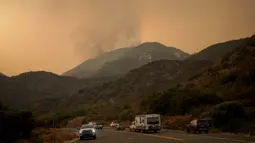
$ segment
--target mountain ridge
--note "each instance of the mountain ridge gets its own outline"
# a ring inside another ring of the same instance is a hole
[[[151,56],[152,61],[156,60],[165,59],[176,60],[180,60],[185,59],[183,58],[187,56],[190,55],[178,49],[172,47],[168,47],[160,43],[156,42],[146,42],[137,46],[128,48],[123,48],[107,52],[100,57],[97,58],[84,61],[83,63],[79,65],[65,73],[62,75],[74,76],[82,78],[94,77],[99,76],[103,77],[104,76],[120,76],[126,73],[130,70],[141,66],[147,63],[148,63],[148,58],[146,62],[146,56]],[[121,65],[122,65],[125,64],[130,68],[124,69],[122,69]],[[92,67],[93,65],[94,69],[87,66],[90,63]],[[101,71],[108,71],[106,72],[110,74],[105,74]],[[174,55],[173,52],[178,53],[180,53],[178,55]],[[140,60],[140,57],[143,57],[143,61]],[[119,71],[120,72],[116,72],[114,71]]]
[[[51,109],[58,108],[58,104],[63,98],[67,98],[68,96],[72,96],[78,90],[83,87],[92,86],[95,84],[99,84],[108,81],[112,80],[111,78],[99,79],[92,79],[82,80],[75,77],[61,76],[50,72],[40,71],[35,71],[31,72],[27,72],[0,80],[0,93],[1,95],[0,100],[8,106],[14,109],[30,110],[45,111],[50,111]]]
[[[255,78],[255,64],[254,66],[255,60],[255,35],[254,35],[247,39],[246,45],[237,48],[233,51],[227,54],[220,63],[220,64],[205,71],[205,72],[197,74],[195,77],[190,78],[188,82],[183,84],[182,88],[186,88],[191,87],[195,89],[201,89],[209,91],[211,90],[215,90],[220,93],[225,95],[228,100],[234,100],[238,98],[241,99],[245,99],[245,97],[250,98],[253,103],[255,103],[255,99],[251,93],[254,92],[255,87],[255,83],[253,82]],[[238,95],[234,98],[233,95]],[[225,92],[226,90],[227,88],[227,92]]]
[[[218,83],[211,88],[207,89],[207,88],[216,77],[214,76],[210,78],[203,78],[199,81],[203,84],[193,85],[197,82],[195,77],[204,77],[202,75],[212,70],[219,70],[218,67],[225,66],[226,58],[239,53],[242,55],[238,59],[242,62],[249,60],[249,58],[254,57],[255,53],[250,53],[246,60],[244,59],[245,55],[245,51],[240,52],[239,49],[242,49],[242,47],[236,47],[235,41],[232,45],[234,50],[226,52],[222,61],[218,64],[210,60],[192,60],[188,59],[181,61],[164,60],[154,61],[139,68],[133,69],[126,74],[113,81],[105,83],[101,85],[90,88],[82,88],[78,93],[67,100],[72,102],[67,102],[62,105],[68,105],[72,109],[78,106],[87,111],[91,111],[90,115],[101,117],[102,116],[111,116],[104,113],[111,111],[114,116],[122,114],[122,110],[130,112],[132,114],[136,109],[138,114],[141,111],[139,106],[144,106],[141,104],[141,100],[150,98],[149,95],[155,94],[155,96],[162,94],[169,89],[173,89],[178,91],[170,91],[168,97],[172,94],[176,95],[176,100],[178,99],[177,95],[181,93],[184,99],[180,99],[183,104],[187,102],[185,98],[192,101],[191,105],[196,102],[200,101],[205,101],[205,106],[208,102],[208,108],[203,107],[202,109],[206,109],[223,101],[227,101],[231,100],[221,97],[222,93],[230,95],[238,92],[235,90],[231,90],[223,88],[230,85],[218,86],[215,90],[214,88]],[[254,105],[255,101],[252,97],[250,93],[253,92],[252,88],[247,88],[247,92],[245,91],[249,96],[245,102],[247,104]],[[255,41],[254,36],[245,40],[244,47],[249,46],[250,41]],[[223,80],[224,82],[233,80],[231,74],[230,78],[227,74],[227,78]],[[244,98],[240,96],[231,99],[234,100]],[[190,109],[188,109],[185,108],[185,111],[194,111]],[[240,88],[235,88],[243,91],[243,86]],[[201,87],[199,86],[203,86],[203,91],[200,91]],[[225,90],[232,91],[230,92],[222,92]],[[204,106],[203,103],[199,103],[199,105]],[[220,54],[217,58],[222,58]],[[194,96],[194,101],[190,96]],[[197,85],[197,89],[193,88]],[[98,115],[94,115],[95,111]],[[186,98],[185,94],[189,95]],[[196,107],[200,110],[201,107]],[[128,108],[124,109],[127,105]],[[195,107],[192,106],[193,110]],[[236,62],[232,64],[235,65]],[[165,99],[163,98],[159,100]]]
[[[8,76],[0,72],[0,79],[4,78],[8,78]]]
[[[135,100],[139,101],[142,97],[147,96],[155,92],[160,92],[166,90],[174,85],[188,80],[198,73],[204,73],[207,69],[216,64],[210,60],[190,60],[188,57],[186,60],[169,60],[165,59],[152,61],[151,63],[146,62],[146,64],[136,68],[130,68],[128,73],[121,72],[124,75],[119,76],[108,74],[109,76],[94,77],[82,79],[68,76],[60,76],[53,73],[43,72],[30,72],[21,74],[17,76],[7,78],[3,80],[0,80],[0,87],[1,85],[0,94],[3,95],[0,100],[6,101],[7,104],[16,108],[29,109],[33,108],[42,111],[58,110],[64,107],[69,108],[76,108],[76,106],[89,106],[93,104],[105,103],[109,104],[108,100],[115,100],[121,103],[123,102],[122,97],[126,101],[132,102]],[[18,102],[14,102],[19,96],[24,98]],[[148,50],[154,51],[155,47],[152,47]],[[121,49],[119,53],[125,53]],[[216,58],[221,58],[220,56],[216,56]],[[133,56],[137,58],[137,55]]]
[[[132,70],[123,76],[117,79],[110,82],[105,83],[99,86],[88,88],[81,89],[78,94],[73,96],[67,101],[71,101],[71,104],[75,105],[84,104],[88,103],[83,102],[82,98],[94,98],[95,100],[90,103],[98,103],[106,101],[110,99],[114,99],[115,101],[119,101],[125,99],[125,102],[129,101],[132,102],[139,99],[134,97],[140,97],[154,92],[158,92],[164,90],[166,90],[177,81],[182,81],[187,79],[195,73],[206,68],[211,66],[213,63],[210,61],[205,60],[191,61],[179,61],[163,60],[155,61],[151,63],[138,68]],[[179,66],[180,70],[175,67]]]
[[[191,56],[186,59],[189,60],[210,60],[216,63],[217,64],[219,64],[223,57],[227,54],[231,52],[237,48],[246,45],[250,37],[246,37],[246,38],[237,39],[235,40],[231,40],[215,44],[212,45]]]

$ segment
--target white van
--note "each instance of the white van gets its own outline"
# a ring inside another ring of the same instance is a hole
[[[134,120],[130,126],[130,131],[145,132],[149,131],[153,131],[156,132],[161,130],[161,119],[159,114],[148,114],[144,115],[139,115],[135,116],[135,122]]]

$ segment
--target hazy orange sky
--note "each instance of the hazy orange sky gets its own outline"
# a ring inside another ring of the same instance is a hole
[[[27,71],[42,70],[49,71],[60,74],[68,70],[86,59],[93,57],[105,51],[132,45],[147,41],[157,41],[169,46],[173,46],[189,53],[196,52],[212,44],[228,40],[241,38],[250,36],[255,33],[255,0],[0,0],[0,71],[8,75],[15,75]]]

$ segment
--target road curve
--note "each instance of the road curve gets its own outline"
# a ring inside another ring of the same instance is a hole
[[[251,138],[245,140],[245,139],[241,140],[237,139],[220,137],[207,135],[193,135],[189,134],[173,133],[165,131],[163,131],[159,133],[146,133],[148,134],[141,133],[137,133],[125,131],[117,131],[109,129],[105,129],[101,130],[97,130],[97,139],[95,140],[85,140],[75,142],[77,143],[84,143],[88,142],[99,143],[255,143],[255,139],[253,142]]]

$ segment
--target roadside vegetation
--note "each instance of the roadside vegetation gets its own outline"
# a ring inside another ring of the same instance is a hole
[[[27,139],[31,137],[33,128],[34,128],[34,122],[33,117],[31,112],[23,111],[18,111],[9,109],[0,103],[0,142],[13,142],[20,139]]]
[[[51,143],[63,143],[64,141],[71,140],[75,138],[77,138],[77,134],[75,132],[66,130],[52,128],[52,119],[48,118],[48,120],[41,120],[29,111],[20,111],[11,109],[7,107],[0,103],[0,142],[12,143],[16,142],[21,143],[46,143],[44,142]],[[63,123],[65,120],[67,125],[68,121],[68,117],[65,116],[58,119],[57,121],[62,121]]]

